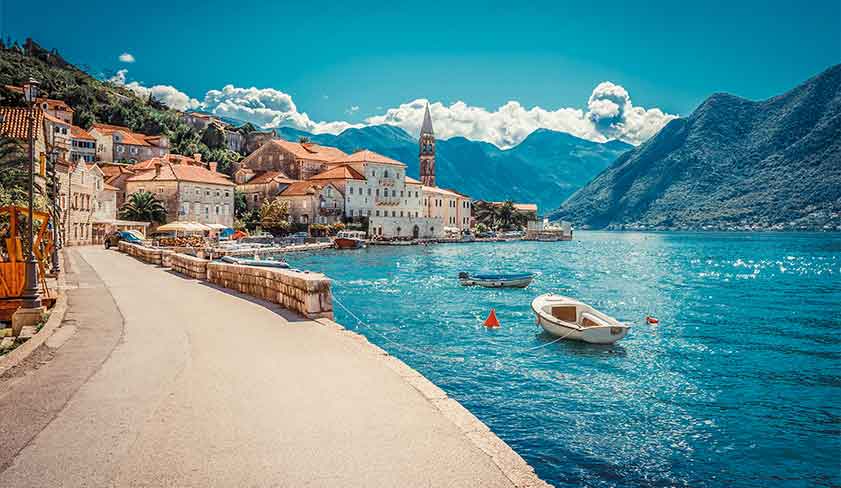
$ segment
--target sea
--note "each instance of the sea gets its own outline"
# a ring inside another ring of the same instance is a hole
[[[373,246],[360,250],[291,254],[286,257],[293,267],[324,273],[333,279],[336,319],[415,368],[465,406],[532,465],[541,478],[558,487],[792,487],[841,486],[841,234],[747,233],[646,233],[578,231],[571,242],[497,242],[395,247]],[[537,326],[530,304],[534,297],[549,292],[575,297],[634,327],[622,342],[606,346],[554,340]],[[490,289],[460,286],[457,276],[459,272],[535,272],[535,281],[526,289]],[[493,308],[502,327],[487,330],[482,323]],[[657,326],[646,323],[647,315],[659,319]]]

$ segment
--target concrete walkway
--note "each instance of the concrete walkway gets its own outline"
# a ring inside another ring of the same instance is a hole
[[[0,435],[1,448],[15,454],[0,475],[1,487],[88,486],[259,486],[412,487],[443,486],[497,487],[514,485],[487,453],[426,397],[374,354],[363,354],[351,336],[318,323],[300,320],[288,313],[142,263],[117,252],[94,248],[71,249],[71,258],[91,264],[79,289],[97,290],[82,300],[71,300],[68,318],[76,316],[78,331],[41,370],[0,386],[0,413],[14,411],[22,400],[37,403],[48,385],[69,385],[68,400],[41,413],[43,431],[13,436],[9,426]],[[17,449],[9,440],[26,444]],[[76,375],[81,360],[88,360]]]

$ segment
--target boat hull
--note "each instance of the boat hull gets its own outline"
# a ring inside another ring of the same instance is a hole
[[[625,337],[629,329],[625,328],[617,328],[615,333],[611,332],[612,327],[597,327],[581,329],[577,329],[565,326],[548,320],[538,315],[537,322],[548,333],[557,337],[562,337],[567,340],[573,340],[596,344],[612,344]]]
[[[467,275],[459,278],[461,286],[480,286],[488,288],[526,288],[533,280],[535,275],[525,275],[509,277],[503,276],[494,276],[488,277]]]
[[[558,295],[546,294],[535,298],[532,303],[532,309],[536,316],[537,322],[547,333],[568,340],[575,340],[595,344],[613,344],[626,336],[630,329],[630,325],[620,322],[584,303],[571,298]]]
[[[343,238],[336,238],[334,241],[334,246],[338,249],[358,249],[364,247],[364,241],[359,239]]]

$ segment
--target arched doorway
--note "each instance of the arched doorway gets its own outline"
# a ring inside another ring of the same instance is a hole
[[[415,225],[413,228],[413,233],[412,231],[413,237],[415,239],[419,238],[419,229],[418,225]]]

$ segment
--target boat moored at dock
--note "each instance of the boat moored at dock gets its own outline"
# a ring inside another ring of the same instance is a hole
[[[561,338],[597,344],[611,344],[625,337],[631,328],[629,324],[623,323],[595,309],[591,306],[569,297],[553,294],[544,294],[535,298],[532,303],[532,308],[537,318],[537,323],[548,333]]]
[[[334,246],[338,249],[358,249],[364,247],[366,234],[364,231],[343,230],[339,232],[334,240]]]
[[[533,273],[485,274],[480,274],[472,275],[462,271],[459,275],[459,281],[462,286],[479,286],[491,288],[525,288],[531,283],[534,277]]]

